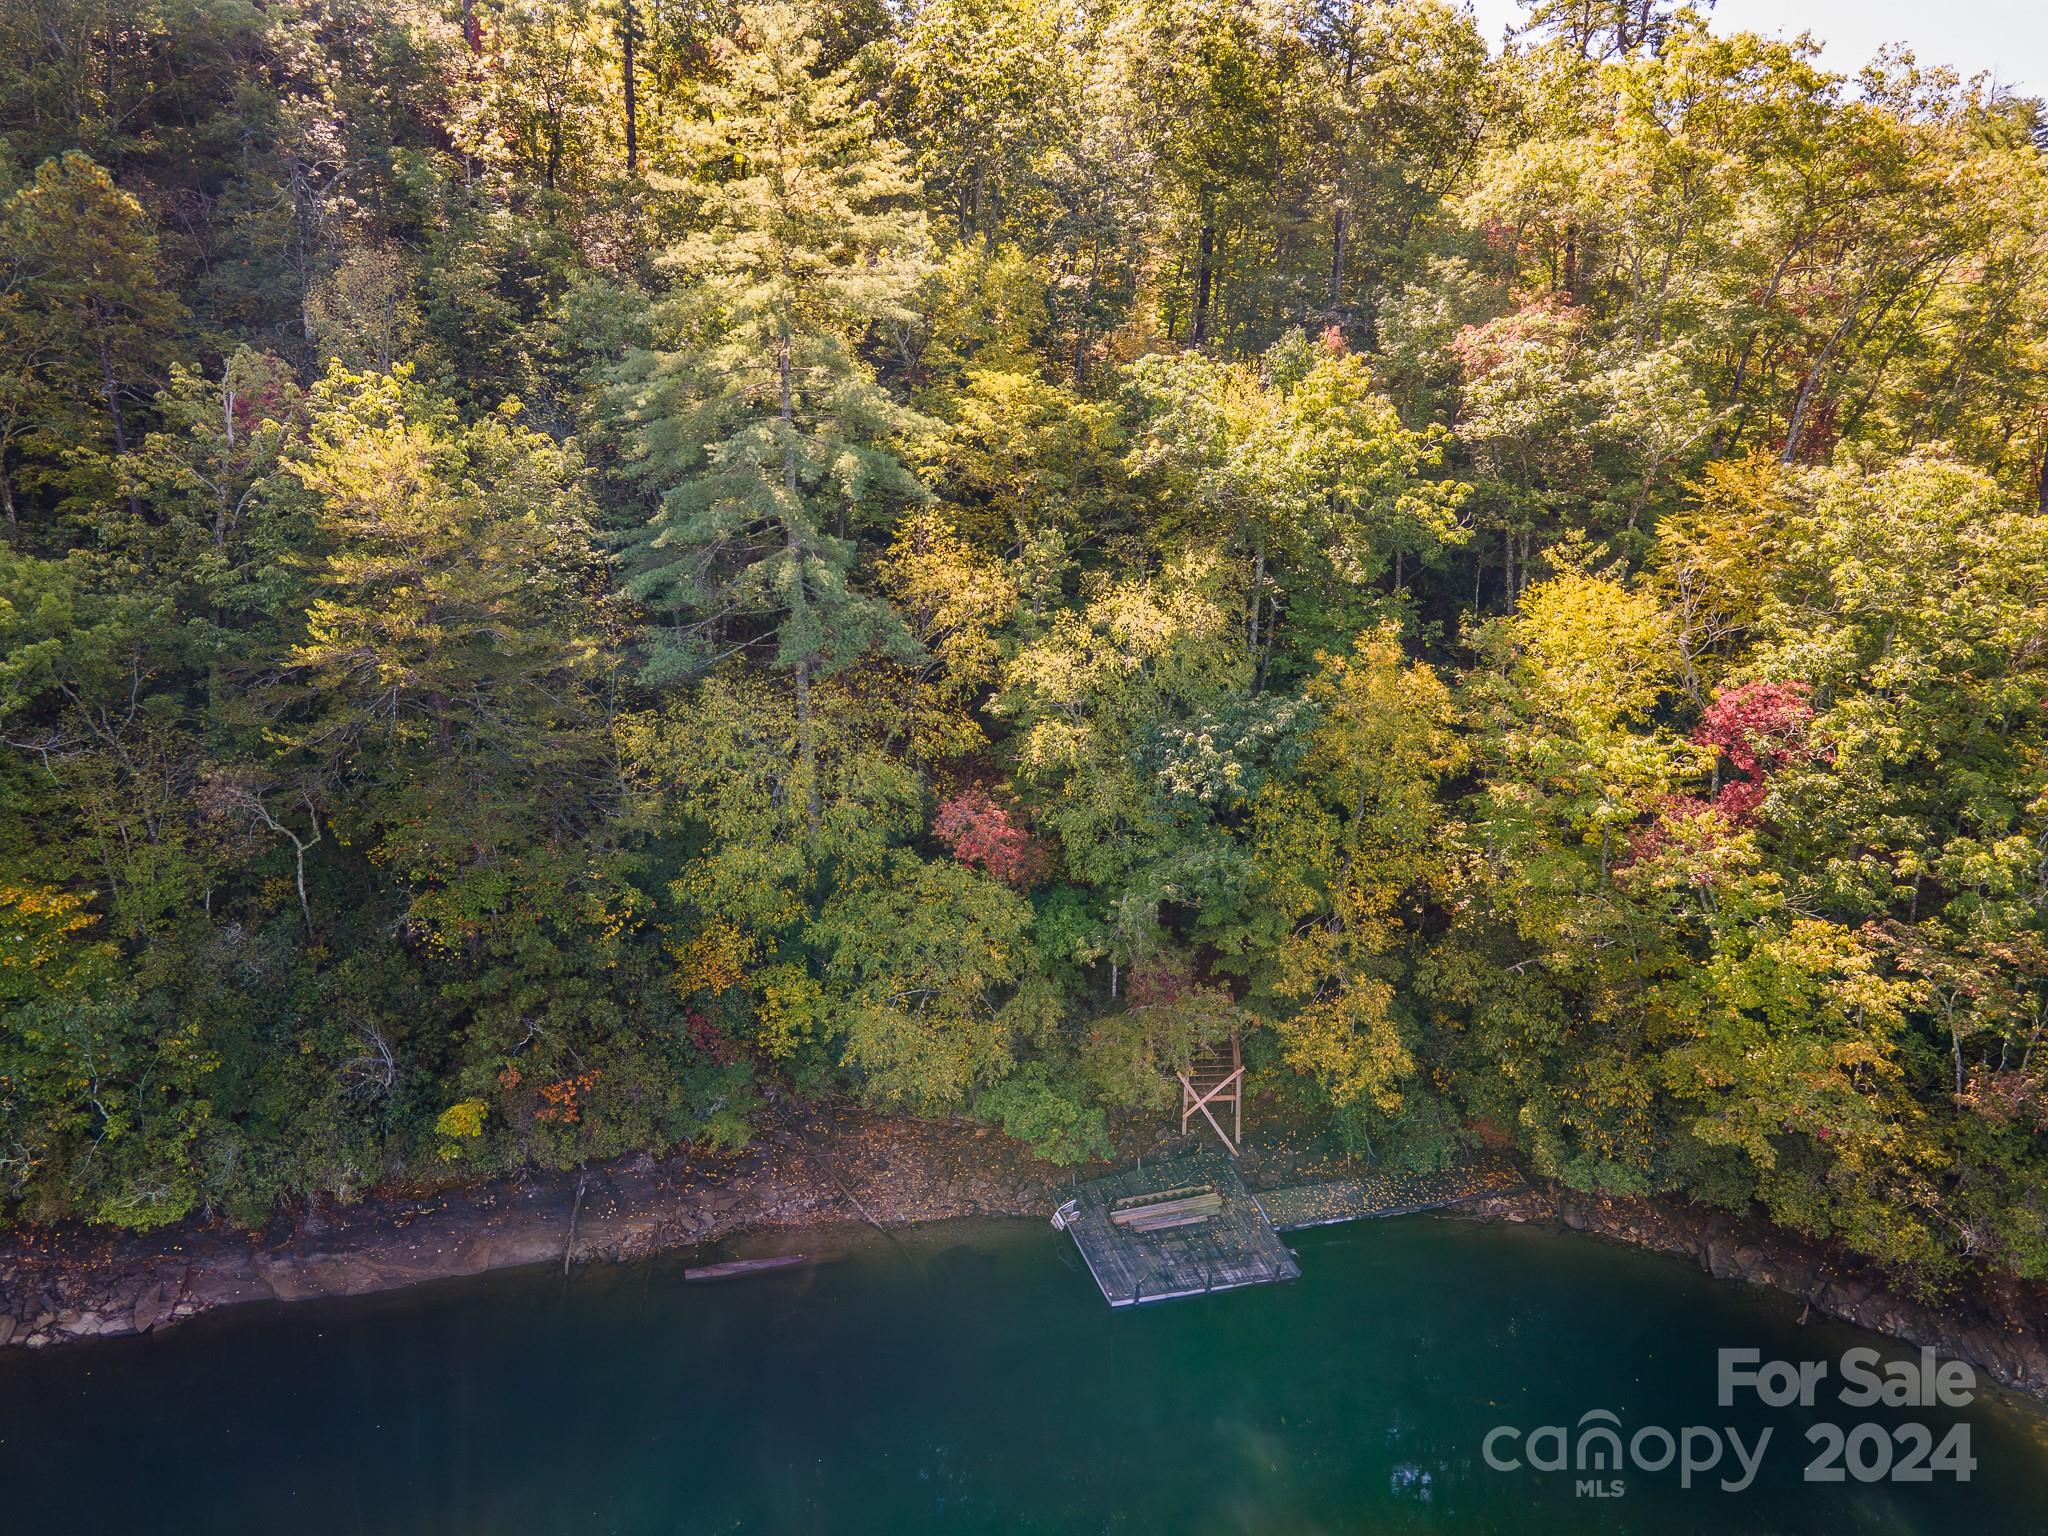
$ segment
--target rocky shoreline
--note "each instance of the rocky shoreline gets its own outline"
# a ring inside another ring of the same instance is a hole
[[[539,1175],[412,1198],[376,1198],[342,1211],[308,1210],[289,1226],[257,1235],[187,1226],[153,1234],[17,1233],[0,1239],[0,1345],[34,1349],[148,1331],[239,1302],[359,1295],[520,1265],[625,1262],[760,1232],[860,1220],[884,1227],[977,1216],[1044,1216],[1074,1175],[1038,1160],[1025,1147],[982,1125],[822,1110],[784,1123],[736,1158],[638,1158],[584,1173]],[[1803,1299],[1817,1312],[1970,1362],[2005,1387],[2048,1400],[2048,1290],[2012,1280],[1937,1306],[1903,1295],[1867,1266],[1749,1219],[1673,1203],[1586,1196],[1545,1184],[1485,1196],[1442,1214],[1458,1219],[1546,1223],[1689,1259],[1718,1278],[1768,1287]],[[1247,1157],[1249,1182],[1266,1188],[1302,1175],[1300,1163],[1270,1155]]]
[[[1588,1195],[1551,1185],[1532,1185],[1519,1193],[1479,1198],[1446,1215],[1479,1220],[1556,1223],[1568,1229],[1691,1260],[1714,1277],[1780,1291],[1806,1302],[1814,1312],[1970,1363],[2005,1388],[2048,1401],[2048,1286],[2005,1278],[1933,1304],[1895,1289],[1879,1270],[1827,1245],[1808,1242],[1758,1220],[1694,1205]]]
[[[149,1331],[237,1302],[362,1295],[435,1280],[541,1263],[624,1262],[759,1231],[866,1219],[884,1227],[971,1216],[1043,1214],[1068,1176],[985,1125],[831,1112],[780,1126],[736,1158],[636,1158],[585,1173],[536,1175],[412,1199],[379,1197],[340,1211],[311,1209],[286,1228],[255,1235],[193,1227],[115,1237],[84,1230],[0,1237],[0,1346],[36,1348]]]

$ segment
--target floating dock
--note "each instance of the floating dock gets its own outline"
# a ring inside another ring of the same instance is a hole
[[[1256,1194],[1245,1184],[1234,1161],[1211,1148],[1141,1164],[1079,1186],[1053,1215],[1053,1225],[1071,1235],[1106,1301],[1114,1309],[1299,1278],[1300,1268],[1278,1232],[1360,1219],[1420,1212],[1520,1186],[1520,1177],[1504,1167],[1470,1166],[1434,1174],[1372,1175],[1312,1182]]]
[[[1216,1151],[1205,1150],[1119,1172],[1079,1187],[1054,1215],[1054,1225],[1071,1234],[1104,1297],[1113,1309],[1298,1278],[1300,1269],[1229,1158]]]

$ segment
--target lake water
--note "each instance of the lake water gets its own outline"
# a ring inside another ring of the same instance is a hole
[[[1831,1326],[1800,1327],[1786,1300],[1719,1284],[1676,1262],[1552,1232],[1411,1218],[1296,1234],[1300,1282],[1111,1314],[1063,1240],[1038,1223],[947,1225],[904,1236],[901,1246],[839,1233],[840,1262],[717,1284],[684,1283],[679,1260],[577,1274],[522,1271],[356,1301],[231,1309],[152,1337],[0,1359],[0,1532],[315,1533],[1124,1533],[1773,1533],[2048,1532],[2048,1419],[1981,1397],[1971,1409],[1844,1409],[1835,1365],[1812,1410],[1716,1405],[1716,1350],[1831,1361],[1871,1337]],[[1573,1474],[1490,1468],[1481,1448],[1494,1427],[1573,1426],[1599,1408],[1636,1430],[1734,1427],[1747,1447],[1772,1430],[1754,1485],[1739,1494],[1715,1486],[1734,1460],[1681,1488],[1679,1470],[1626,1470],[1620,1498],[1579,1495]],[[1807,1427],[1925,1421],[1936,1438],[1967,1422],[1976,1471],[1968,1484],[1806,1483]]]

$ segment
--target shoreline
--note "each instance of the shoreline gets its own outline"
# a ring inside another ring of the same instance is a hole
[[[816,1108],[801,1129],[780,1123],[744,1153],[724,1158],[639,1156],[584,1171],[527,1175],[420,1196],[377,1196],[344,1210],[308,1210],[288,1229],[251,1234],[186,1225],[146,1234],[16,1232],[0,1238],[0,1347],[39,1349],[152,1331],[240,1302],[368,1295],[437,1280],[537,1264],[625,1263],[745,1235],[858,1223],[886,1229],[977,1217],[1045,1217],[1057,1203],[1056,1191],[1099,1170],[1060,1170],[987,1125]],[[1543,1224],[1686,1259],[1717,1279],[1759,1286],[1798,1298],[1825,1316],[1968,1362],[2011,1391],[2048,1403],[2048,1291],[2012,1279],[1936,1304],[1903,1295],[1868,1265],[1748,1217],[1655,1201],[1599,1197],[1533,1183],[1514,1193],[1483,1194],[1434,1214],[1453,1220]],[[1269,1189],[1291,1170],[1260,1168],[1251,1181]]]
[[[742,1234],[863,1221],[889,1228],[960,1217],[1042,1215],[1068,1176],[987,1126],[826,1110],[803,1132],[778,1124],[744,1153],[728,1157],[679,1156],[657,1162],[644,1154],[577,1173],[534,1173],[412,1198],[379,1195],[342,1210],[312,1209],[287,1229],[253,1234],[185,1225],[155,1233],[19,1232],[0,1237],[0,1347],[40,1348],[150,1331],[239,1302],[365,1295],[429,1281],[535,1264],[625,1263]],[[851,1179],[860,1208],[840,1181]]]
[[[1487,1195],[1438,1213],[1446,1218],[1487,1222],[1544,1223],[1584,1235],[1686,1260],[1716,1279],[1771,1290],[1803,1301],[1813,1313],[1908,1344],[1933,1347],[1940,1356],[1966,1361],[2008,1391],[2048,1405],[2048,1286],[2007,1277],[1992,1277],[1972,1291],[1935,1302],[1907,1295],[1874,1266],[1829,1244],[1812,1242],[1755,1218],[1704,1207],[1646,1199],[1591,1195],[1553,1185],[1532,1185],[1512,1195]]]

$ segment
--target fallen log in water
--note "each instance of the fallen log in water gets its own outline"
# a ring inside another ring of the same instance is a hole
[[[705,1266],[686,1268],[683,1277],[688,1281],[712,1281],[818,1263],[829,1262],[840,1256],[836,1254],[813,1255],[789,1254],[760,1258],[734,1260]]]

